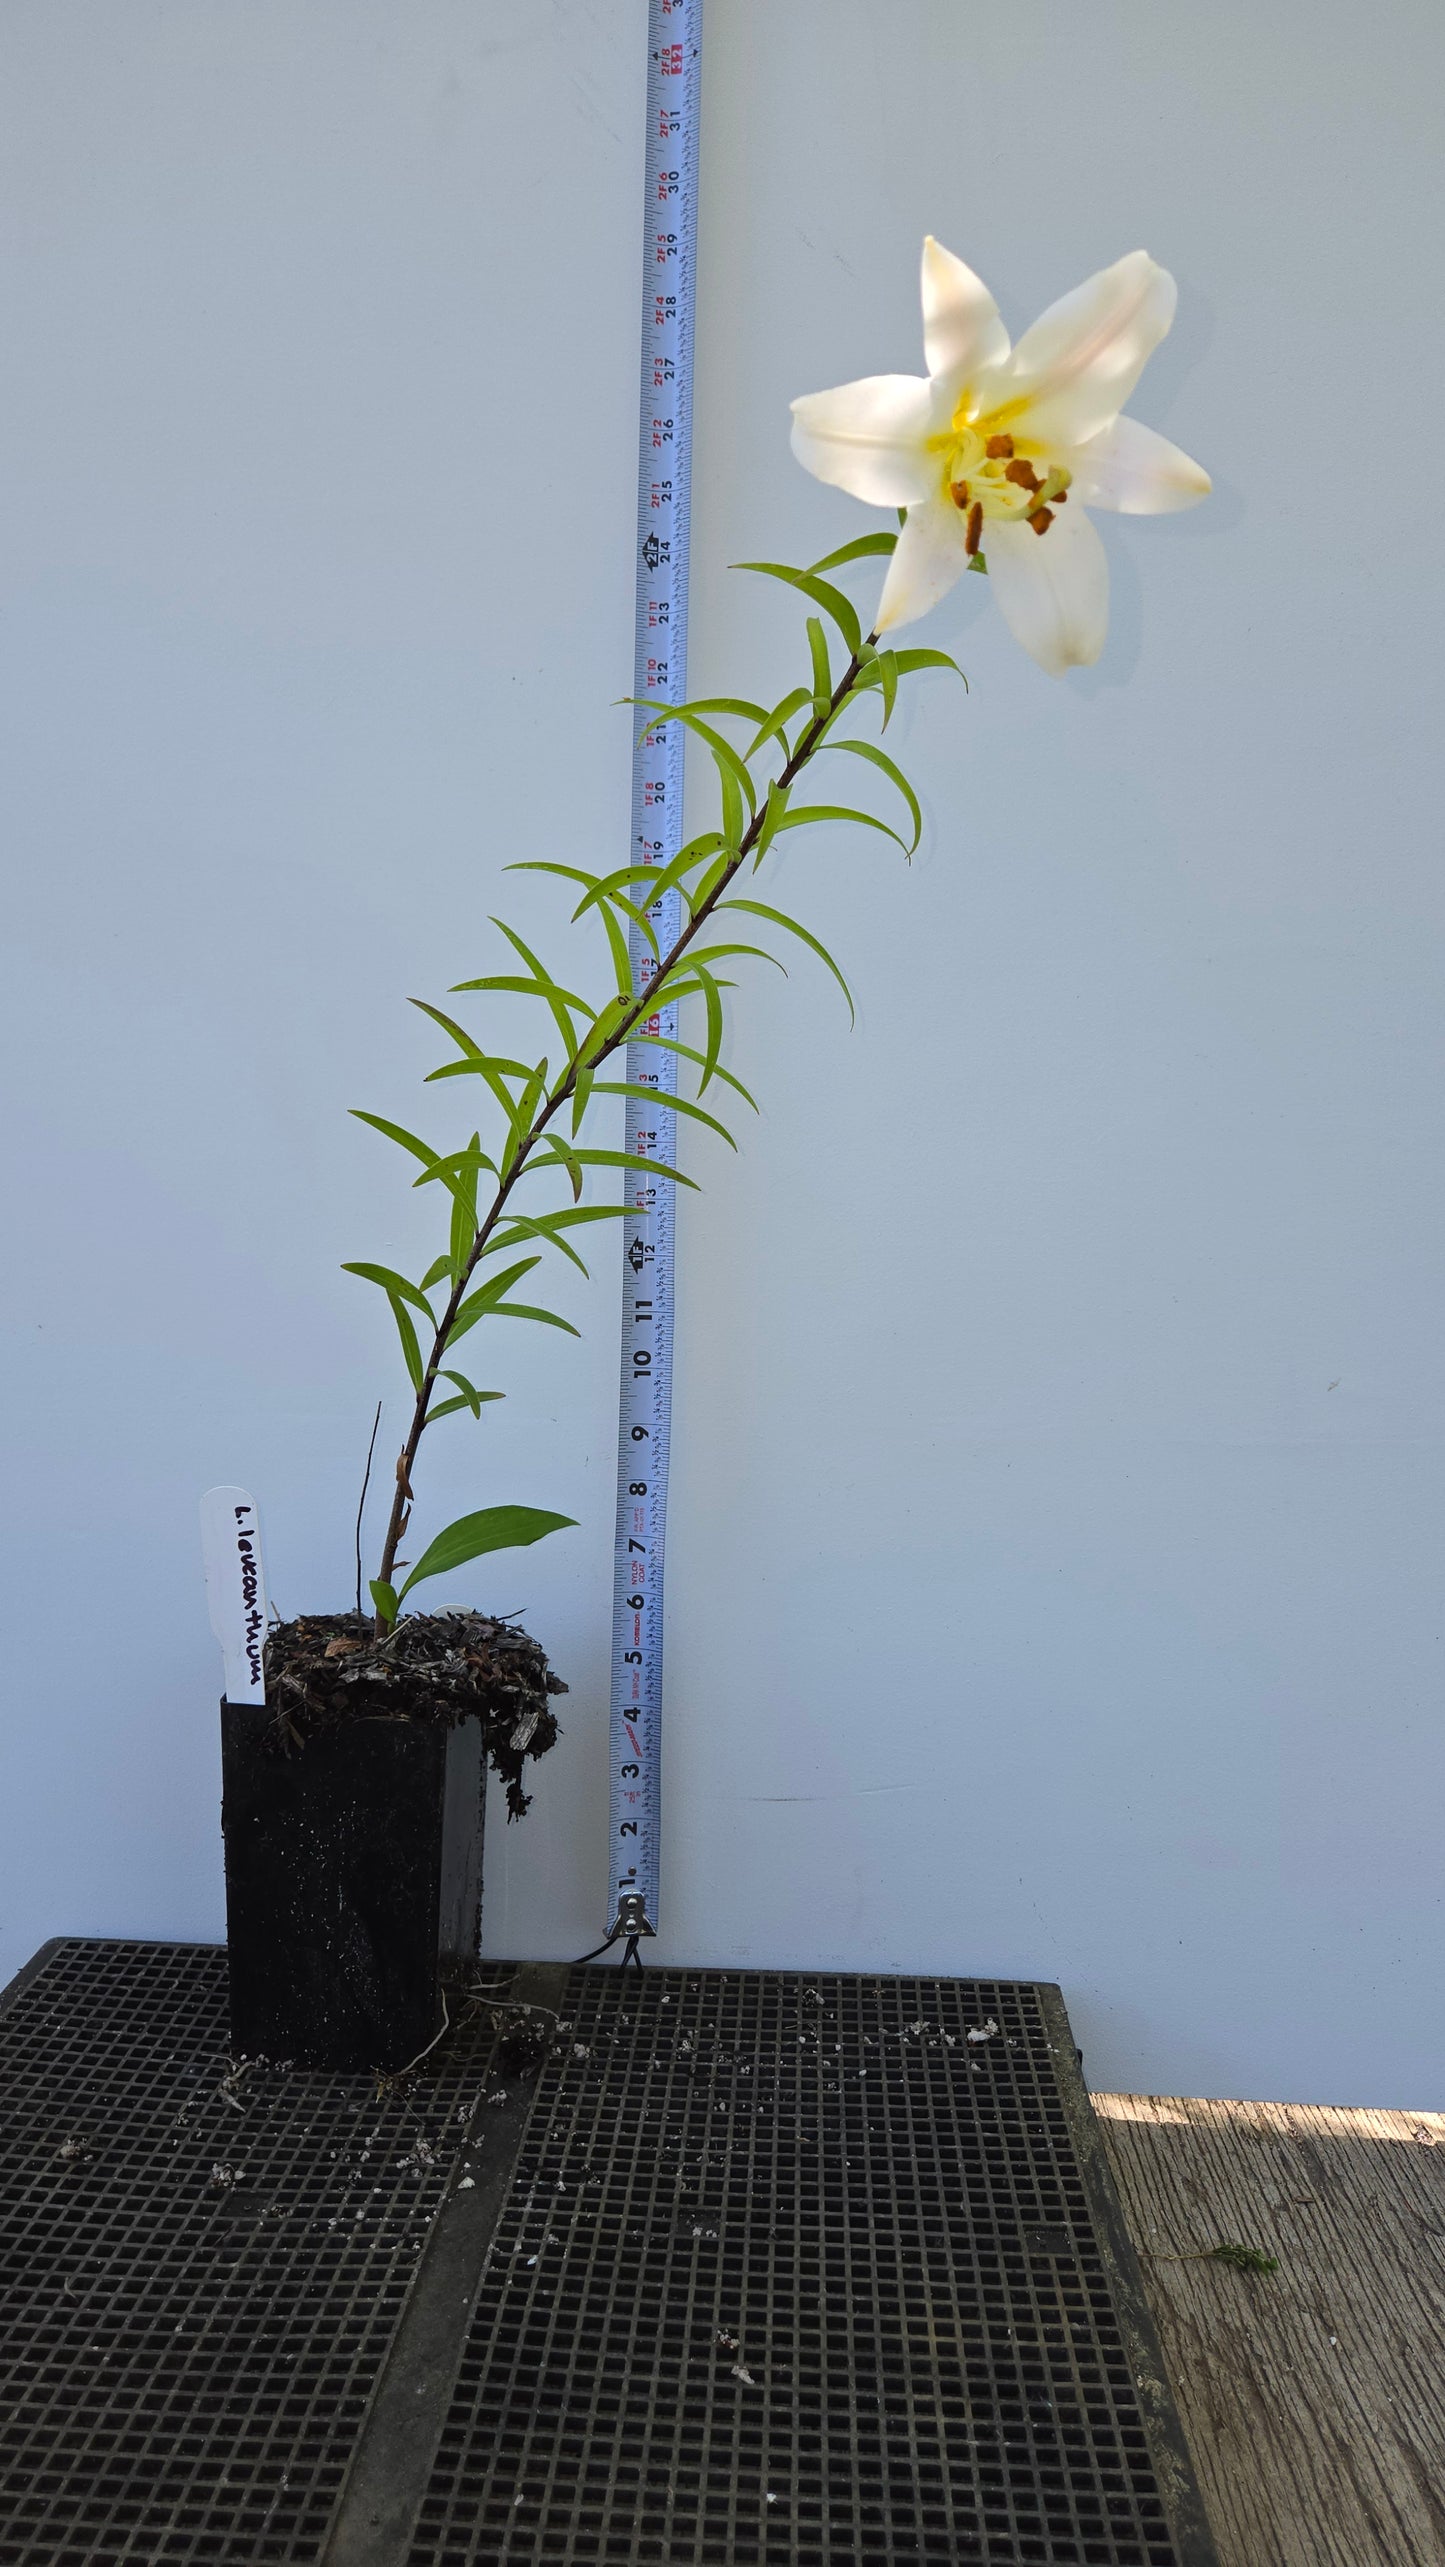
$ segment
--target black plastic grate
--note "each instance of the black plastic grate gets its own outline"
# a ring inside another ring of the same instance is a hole
[[[1112,2238],[1066,2018],[1055,1991],[1020,1984],[648,1970],[575,1972],[498,2227],[410,2557],[412,2567],[527,2561],[550,2567],[839,2567],[853,2561],[993,2562],[995,2567],[1191,2567],[1212,2557],[1121,2238]],[[1169,2480],[1175,2530],[1166,2519],[1159,2478]]]
[[[225,1954],[217,1948],[77,1942],[55,1946],[0,2020],[0,2247],[5,2279],[0,2371],[0,2561],[7,2567],[119,2567],[119,2562],[229,2562],[234,2567],[317,2558],[364,2414],[485,2075],[491,2036],[474,2023],[460,2030],[407,2090],[379,2097],[376,2080],[258,2067],[229,2078]]]
[[[575,2567],[832,2567],[875,2560],[1011,2567],[1216,2567],[1057,1990],[1024,1984],[528,1967],[503,1972],[404,2082],[228,2065],[224,1954],[212,1948],[71,1942],[46,1947],[0,2014],[0,2241],[6,2314],[0,2356],[0,2567],[466,2567],[492,2561]],[[540,2071],[520,2024],[558,2026]]]

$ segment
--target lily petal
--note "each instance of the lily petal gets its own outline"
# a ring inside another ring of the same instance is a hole
[[[1046,445],[1081,445],[1112,423],[1129,397],[1150,354],[1169,331],[1178,297],[1174,279],[1144,252],[1136,250],[1049,307],[1018,343],[1000,389],[1008,402],[1021,398],[1028,403],[1027,434]]]
[[[1074,481],[1070,496],[1082,504],[1128,513],[1167,513],[1191,507],[1211,492],[1211,478],[1192,458],[1155,431],[1130,417],[1121,417],[1074,453]]]
[[[1016,639],[1049,675],[1060,676],[1071,665],[1092,665],[1100,655],[1108,628],[1108,572],[1106,555],[1097,531],[1070,495],[1070,503],[1041,538],[1026,522],[990,522],[985,531],[990,582],[1000,609]]]
[[[921,377],[881,375],[793,401],[792,450],[799,461],[818,478],[874,505],[909,506],[927,496],[936,483],[937,470],[924,448],[932,413],[929,384]]]
[[[993,297],[972,269],[928,235],[923,244],[921,280],[925,358],[930,376],[968,374],[979,367],[1002,365],[1009,355],[1010,342]]]
[[[890,562],[875,621],[875,629],[881,633],[921,617],[944,596],[968,567],[963,520],[953,503],[934,497],[911,506]]]

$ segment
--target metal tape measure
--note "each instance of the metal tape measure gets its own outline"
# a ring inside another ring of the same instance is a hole
[[[673,1186],[639,1177],[630,1194],[634,1218],[624,1225],[623,1309],[611,1678],[608,1938],[656,1933],[658,1916],[664,1569],[673,1340]],[[677,702],[686,695],[687,584],[701,0],[649,0],[635,681],[638,698]],[[632,859],[665,867],[683,844],[683,728],[673,723],[641,741],[633,757]],[[626,1081],[650,1090],[657,1102],[626,1099],[626,1151],[672,1164],[676,1119],[665,1103],[676,1084],[677,1055],[635,1043],[627,1048]],[[674,891],[649,913],[664,953],[679,929],[680,903]],[[644,939],[632,932],[634,987],[644,989],[655,964]],[[658,1011],[640,1030],[677,1039],[676,1007]]]

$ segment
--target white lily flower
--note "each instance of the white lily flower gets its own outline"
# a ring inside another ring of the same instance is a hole
[[[927,377],[876,376],[793,402],[792,451],[815,476],[869,503],[908,509],[880,602],[876,629],[881,633],[920,617],[980,555],[1015,639],[1052,675],[1097,661],[1108,629],[1108,563],[1086,507],[1151,514],[1189,507],[1210,493],[1210,477],[1174,444],[1121,412],[1149,356],[1171,326],[1177,297],[1174,279],[1140,250],[1130,254],[1051,306],[1012,348],[993,298],[965,263],[928,237],[922,252],[922,294]]]

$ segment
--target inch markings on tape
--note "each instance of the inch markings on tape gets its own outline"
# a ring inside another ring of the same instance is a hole
[[[658,1925],[664,1572],[673,1339],[673,1185],[640,1178],[631,1192],[633,1218],[624,1225],[623,1311],[611,1680],[609,1937],[655,1933]],[[635,694],[646,701],[682,701],[686,692],[687,586],[701,0],[650,0],[648,30]],[[682,846],[683,726],[643,735],[634,754],[631,822],[633,860],[664,867]],[[671,1165],[677,1120],[665,1101],[676,1085],[677,1055],[637,1043],[627,1048],[626,1081],[649,1095],[626,1100],[626,1151]],[[649,911],[662,952],[678,932],[681,905],[674,891]],[[632,931],[634,987],[644,989],[654,965],[645,940]],[[677,1040],[677,1010],[668,1007],[646,1020],[639,1031]]]

